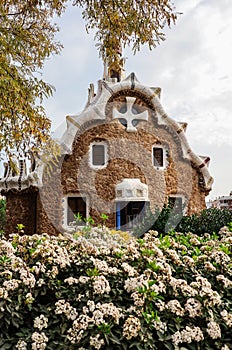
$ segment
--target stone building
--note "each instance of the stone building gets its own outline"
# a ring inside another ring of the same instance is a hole
[[[230,191],[229,195],[225,196],[220,196],[211,201],[207,203],[207,205],[209,208],[226,209],[231,209],[232,211],[232,191]]]
[[[18,175],[14,174],[6,164],[4,177],[0,180],[1,192],[7,198],[7,233],[13,232],[17,223],[24,223],[26,233],[45,232],[52,234],[71,229],[75,214],[80,213],[83,218],[92,217],[97,225],[101,223],[101,213],[108,214],[107,225],[126,230],[132,228],[140,222],[148,206],[154,212],[156,208],[160,208],[169,203],[175,208],[179,208],[189,215],[205,208],[205,197],[210,191],[213,180],[208,171],[209,157],[197,156],[191,149],[185,135],[187,124],[183,122],[178,122],[168,116],[161,105],[160,98],[161,89],[157,87],[146,87],[139,82],[134,73],[125,78],[121,73],[112,74],[106,70],[103,79],[99,81],[96,94],[92,83],[89,88],[88,101],[82,113],[78,115],[66,117],[67,127],[59,143],[61,149],[59,159],[55,162],[47,162],[35,158],[28,173],[26,169],[26,162],[20,159]]]

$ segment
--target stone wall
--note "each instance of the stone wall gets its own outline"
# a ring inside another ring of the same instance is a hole
[[[62,203],[63,193],[61,185],[61,176],[60,176],[63,159],[64,158],[60,158],[49,165],[45,167],[43,175],[43,186],[39,189],[39,193],[37,207],[37,232],[41,233],[45,232],[50,235],[56,235],[63,231],[62,225],[63,213],[63,208]]]
[[[25,234],[29,234],[30,235],[35,233],[36,229],[35,227],[36,223],[36,211],[37,193],[35,189],[31,189],[26,191],[11,191],[6,194],[6,225],[5,230],[6,234],[10,234],[16,232],[17,232],[16,227],[17,224],[22,224],[25,226],[24,230]]]

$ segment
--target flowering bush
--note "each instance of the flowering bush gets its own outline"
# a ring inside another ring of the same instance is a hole
[[[232,339],[231,333],[232,321],[231,303],[232,305],[231,256],[232,233],[227,228],[222,228],[218,235],[205,234],[201,238],[192,233],[184,234],[172,232],[168,235],[158,236],[157,231],[150,231],[141,239],[132,238],[128,241],[105,239],[107,244],[100,244],[95,231],[93,240],[82,237],[54,237],[46,235],[21,236],[17,234],[12,235],[8,241],[1,239],[0,247],[0,349],[49,349],[54,350],[131,349],[167,349],[171,350],[198,349],[210,350],[215,349],[226,350],[231,349]],[[102,241],[104,233],[100,231]]]

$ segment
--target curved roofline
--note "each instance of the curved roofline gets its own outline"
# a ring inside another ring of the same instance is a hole
[[[98,91],[95,96],[91,88],[91,95],[85,108],[79,115],[69,116],[66,117],[67,124],[67,128],[60,141],[63,146],[64,153],[67,153],[67,150],[71,151],[77,130],[82,125],[88,121],[99,120],[105,120],[105,106],[111,96],[121,91],[126,90],[137,91],[147,97],[157,113],[159,125],[166,125],[172,128],[180,140],[184,158],[190,160],[203,176],[205,184],[205,191],[210,191],[213,183],[213,179],[207,168],[210,158],[206,156],[204,159],[193,152],[189,144],[185,135],[185,129],[183,123],[179,123],[167,115],[159,100],[160,89],[147,87],[140,83],[134,73],[131,73],[127,78],[119,82],[107,82],[103,80],[99,80]]]

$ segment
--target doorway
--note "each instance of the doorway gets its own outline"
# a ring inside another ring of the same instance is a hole
[[[141,223],[144,217],[146,209],[149,203],[150,202],[140,201],[131,201],[129,202],[117,202],[116,205],[116,228],[127,231],[125,230],[131,230],[135,227],[140,223]]]

